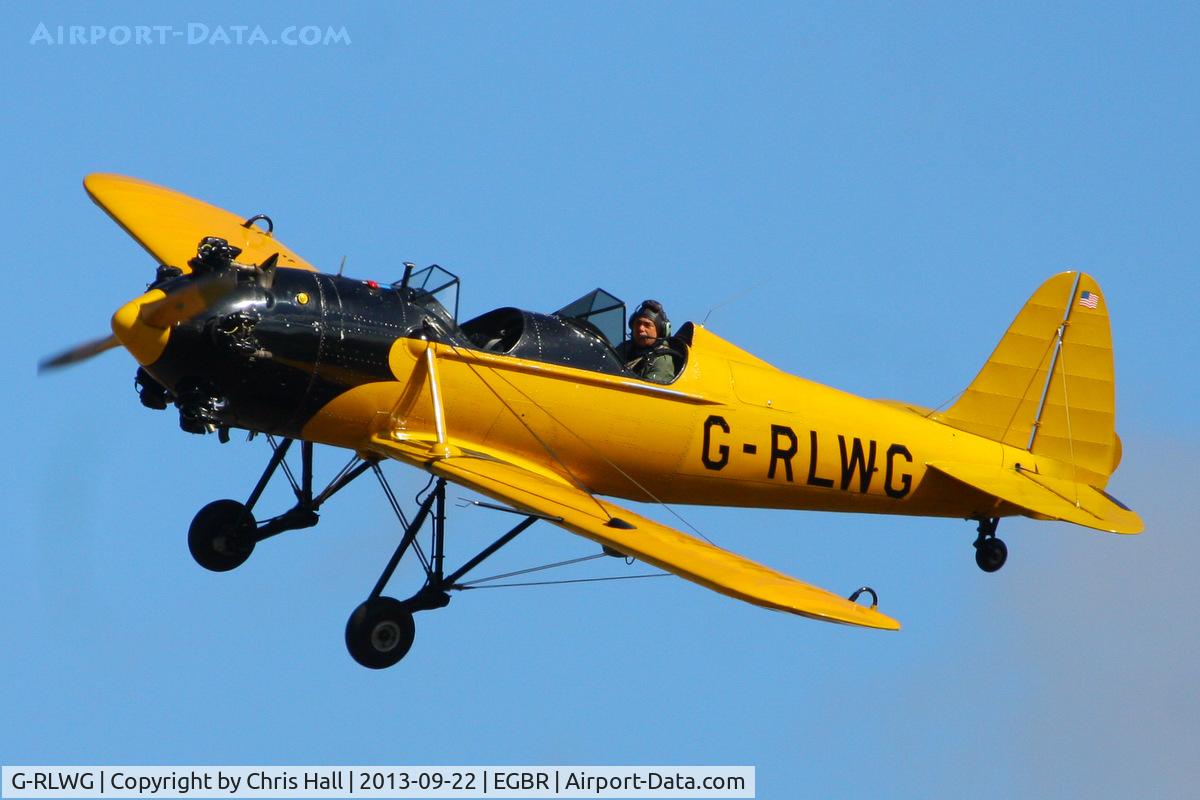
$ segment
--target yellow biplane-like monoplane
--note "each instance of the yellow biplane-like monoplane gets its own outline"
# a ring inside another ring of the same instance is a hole
[[[1000,517],[1019,515],[1130,535],[1143,529],[1140,517],[1103,490],[1122,457],[1115,426],[1114,375],[1107,301],[1092,276],[1071,271],[1054,276],[1035,291],[967,390],[944,412],[854,396],[783,372],[699,326],[687,323],[663,343],[677,372],[671,384],[650,383],[629,372],[613,348],[625,335],[625,304],[599,289],[550,315],[506,306],[461,323],[457,319],[457,278],[439,267],[406,270],[391,286],[320,272],[274,238],[272,220],[261,214],[246,219],[150,182],[98,173],[83,182],[91,198],[160,263],[153,284],[112,316],[112,334],[42,363],[60,367],[122,344],[140,364],[136,382],[143,404],[153,408],[177,407],[183,430],[227,436],[233,428],[268,434],[273,456],[246,503],[221,499],[199,510],[188,533],[190,551],[201,565],[216,572],[236,568],[267,536],[316,524],[321,504],[352,480],[374,469],[387,458],[430,471],[436,482],[409,522],[386,490],[405,528],[398,546],[371,593],[347,621],[346,644],[356,661],[373,669],[393,665],[409,651],[414,635],[413,612],[445,606],[468,572],[540,519],[602,544],[606,552],[637,559],[737,599],[821,620],[896,630],[899,623],[877,610],[876,593],[865,586],[847,599],[777,572],[603,499],[949,517],[977,521],[976,561],[986,572],[1001,568],[1008,552],[996,533]],[[444,567],[445,487],[448,480],[491,498],[525,519],[455,571]],[[251,511],[295,440],[301,440],[302,476],[291,480],[297,505],[280,516],[257,523]],[[403,555],[416,549],[425,572],[424,587],[403,602],[382,594]],[[321,492],[312,488],[313,443],[350,449],[356,456]],[[427,521],[432,529],[428,557],[416,539]]]

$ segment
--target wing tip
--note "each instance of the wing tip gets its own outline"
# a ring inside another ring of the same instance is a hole
[[[902,627],[901,623],[897,620],[872,608],[869,621],[859,622],[855,624],[865,625],[880,630],[895,631],[899,631]]]
[[[178,194],[177,191],[143,179],[114,173],[100,172],[86,174],[82,182],[85,190],[95,201],[99,202],[98,195],[120,188],[138,188],[172,192]]]
[[[878,610],[876,606],[866,606],[844,598],[838,598],[839,601],[820,610],[790,606],[772,606],[775,608],[820,622],[828,622],[851,626],[893,631],[900,631],[902,626],[899,621]]]
[[[98,190],[102,190],[107,185],[120,182],[131,182],[137,180],[132,178],[113,173],[99,172],[94,172],[86,175],[83,180],[83,185],[85,189],[89,194],[93,194]]]
[[[1111,533],[1123,535],[1139,535],[1145,531],[1145,524],[1141,517],[1135,512],[1129,509],[1124,516],[1127,517],[1108,529]]]

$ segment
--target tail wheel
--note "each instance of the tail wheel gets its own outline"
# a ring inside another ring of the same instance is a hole
[[[989,536],[976,543],[976,549],[975,560],[980,569],[989,573],[997,571],[1005,564],[1007,557],[1007,548],[1004,542],[993,536]]]
[[[245,505],[235,500],[224,499],[212,502],[202,508],[193,519],[188,534],[188,547],[195,561],[206,569],[217,572],[229,571],[243,564],[253,551],[256,541],[256,521]]]
[[[415,624],[412,612],[398,600],[388,597],[379,597],[366,600],[354,610],[347,623],[345,636],[347,648],[352,658],[362,666],[373,669],[384,669],[400,661],[409,652],[415,637]]]

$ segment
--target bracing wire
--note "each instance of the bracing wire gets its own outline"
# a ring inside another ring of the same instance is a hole
[[[494,581],[580,563],[609,556],[603,553],[592,555],[495,575],[463,583],[454,588],[465,590],[499,588],[527,587],[547,585],[558,585],[599,582],[642,578],[671,576],[668,572],[646,573],[637,575],[539,581],[484,585]]]
[[[1006,439],[1026,398],[1036,379],[1039,370],[1035,369],[1031,373],[1030,378],[1021,394],[1017,397],[1012,412],[1000,440]],[[1050,339],[1038,362],[1039,366],[1046,362],[1047,358],[1055,347],[1060,346],[1063,333],[1060,327],[1055,336]],[[969,385],[925,414],[925,418],[929,418],[961,397],[970,387]],[[1069,318],[1071,301],[1069,297],[1067,309],[1064,315],[1063,324]],[[1035,428],[1040,420],[1035,418],[1032,422],[1031,427]],[[1052,379],[1052,374],[1047,374],[1047,383]],[[1072,299],[1075,293],[1072,289]],[[1053,362],[1051,362],[1051,371],[1053,368]]]
[[[728,297],[724,300],[711,307],[699,324],[702,327],[706,324],[708,319],[714,311],[732,303],[737,300],[747,295],[773,280],[774,275],[767,275],[763,279],[736,293]]]
[[[479,584],[546,570],[575,564],[606,557],[603,552],[591,555],[518,570],[477,579],[460,584],[463,588],[471,588]]]
[[[319,502],[323,503],[328,498],[326,494],[332,487],[343,488],[339,485],[362,460],[355,453],[334,477],[325,491],[315,498],[315,502]]]
[[[669,577],[670,573],[663,572],[624,576],[617,576],[549,581],[521,582],[483,586],[465,585],[460,588],[471,590],[555,585],[575,584],[660,577]]]
[[[1076,463],[1068,392],[1067,371],[1065,363],[1065,348],[1060,353],[1059,358],[1061,366],[1062,386],[1064,396],[1063,400],[1067,431],[1067,436],[1072,467],[1072,482],[1075,488],[1075,495],[1074,504],[1079,508],[1078,469]]]
[[[653,502],[661,506],[698,536],[714,546],[714,542],[668,504],[664,502],[570,427],[558,419],[533,398],[493,368],[489,367],[497,377],[522,396],[563,429],[578,440],[647,496]],[[611,515],[595,497],[593,492],[577,478],[557,455],[507,403],[468,360],[463,361],[505,407],[530,433],[554,460],[568,473],[579,488],[589,495],[605,515],[611,519]],[[459,349],[451,342],[450,346],[458,355]]]
[[[592,500],[605,518],[611,519],[611,515],[595,495],[574,473],[557,454],[508,403],[500,394],[479,372],[469,360],[464,359],[464,363],[471,371],[497,399],[512,416],[517,420],[548,454],[566,473],[571,479],[574,484]],[[536,407],[561,426],[561,422],[548,413],[542,406],[492,368],[493,372],[512,388],[527,399]],[[456,354],[461,355],[458,347],[451,342],[450,346]]]
[[[372,470],[376,476],[393,511],[406,529],[410,526],[390,486],[383,475],[381,468],[377,463],[372,465]],[[415,537],[412,541],[412,545],[426,571],[430,571],[430,562],[426,557],[418,541]]]
[[[961,397],[966,392],[967,388],[966,387],[956,392],[946,399],[932,408],[922,416],[927,419],[931,417],[935,414],[946,409]]]
[[[282,469],[294,492],[298,497],[300,494],[300,488],[298,483],[295,479],[285,455],[280,461],[279,465]],[[268,442],[274,451],[277,451],[279,447],[273,435],[269,434],[267,436]]]
[[[1037,369],[1031,373],[1030,379],[1015,405],[1009,420],[1005,427],[1003,436],[1006,438],[1016,420],[1016,416],[1029,392],[1032,387],[1037,376]],[[1048,342],[1047,346],[1038,362],[1039,366],[1045,362],[1052,349],[1057,346],[1061,335],[1057,335]],[[1036,426],[1040,421],[1040,419],[1034,419],[1031,425]],[[1049,367],[1053,370],[1053,361]]]

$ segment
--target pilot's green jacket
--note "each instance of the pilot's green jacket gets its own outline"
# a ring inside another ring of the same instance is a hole
[[[641,348],[635,345],[632,340],[627,340],[615,349],[628,369],[642,379],[663,384],[671,383],[676,376],[674,359],[661,340],[648,348]]]

